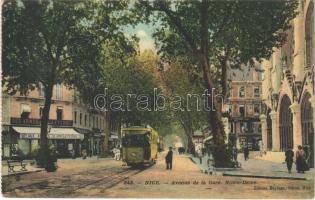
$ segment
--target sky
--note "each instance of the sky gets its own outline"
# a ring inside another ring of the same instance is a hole
[[[154,27],[151,25],[141,23],[134,27],[134,28],[130,26],[131,27],[126,27],[125,32],[128,36],[131,36],[135,34],[140,40],[139,44],[140,48],[140,52],[142,52],[146,49],[151,49],[155,51],[154,38],[153,40],[152,35],[154,31]]]

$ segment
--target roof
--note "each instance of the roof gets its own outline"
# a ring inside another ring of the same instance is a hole
[[[228,70],[227,74],[228,79],[230,79],[233,81],[261,81],[262,68],[260,63],[256,61],[255,62],[253,66],[247,65],[242,64],[240,68],[236,68]]]

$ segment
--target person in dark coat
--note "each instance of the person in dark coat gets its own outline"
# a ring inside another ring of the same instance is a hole
[[[171,171],[172,167],[172,162],[173,154],[172,147],[169,147],[169,150],[165,158],[166,162],[166,167],[167,171],[169,168]]]
[[[305,153],[305,171],[308,171],[309,169],[310,154],[309,147],[307,146],[303,146],[303,149]]]
[[[307,166],[305,158],[305,153],[301,145],[300,146],[299,144],[298,149],[296,152],[296,168],[298,173],[304,173],[304,171],[306,171]]]
[[[285,161],[287,165],[288,172],[291,173],[292,166],[293,162],[294,152],[293,153],[292,149],[289,148],[285,153]]]
[[[248,160],[249,156],[249,150],[247,146],[245,146],[244,149],[244,159],[245,161]]]

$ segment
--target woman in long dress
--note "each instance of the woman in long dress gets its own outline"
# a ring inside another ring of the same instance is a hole
[[[300,173],[304,173],[305,169],[306,171],[306,166],[305,153],[301,145],[300,146],[299,144],[298,149],[296,152],[296,164],[297,172]]]

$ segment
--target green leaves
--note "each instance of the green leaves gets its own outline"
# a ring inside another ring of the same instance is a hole
[[[125,38],[122,31],[120,29],[120,25],[129,23],[128,19],[123,15],[128,5],[128,1],[98,1],[94,0],[88,1],[25,1],[14,0],[4,2],[3,9],[3,79],[7,89],[13,92],[20,90],[27,92],[31,87],[41,82],[45,85],[55,83],[54,76],[71,86],[83,82],[80,76],[83,72],[89,74],[90,71],[96,76],[103,58],[102,53],[103,46],[106,41],[110,41],[117,44],[120,48],[129,53],[134,51],[133,47]]]

